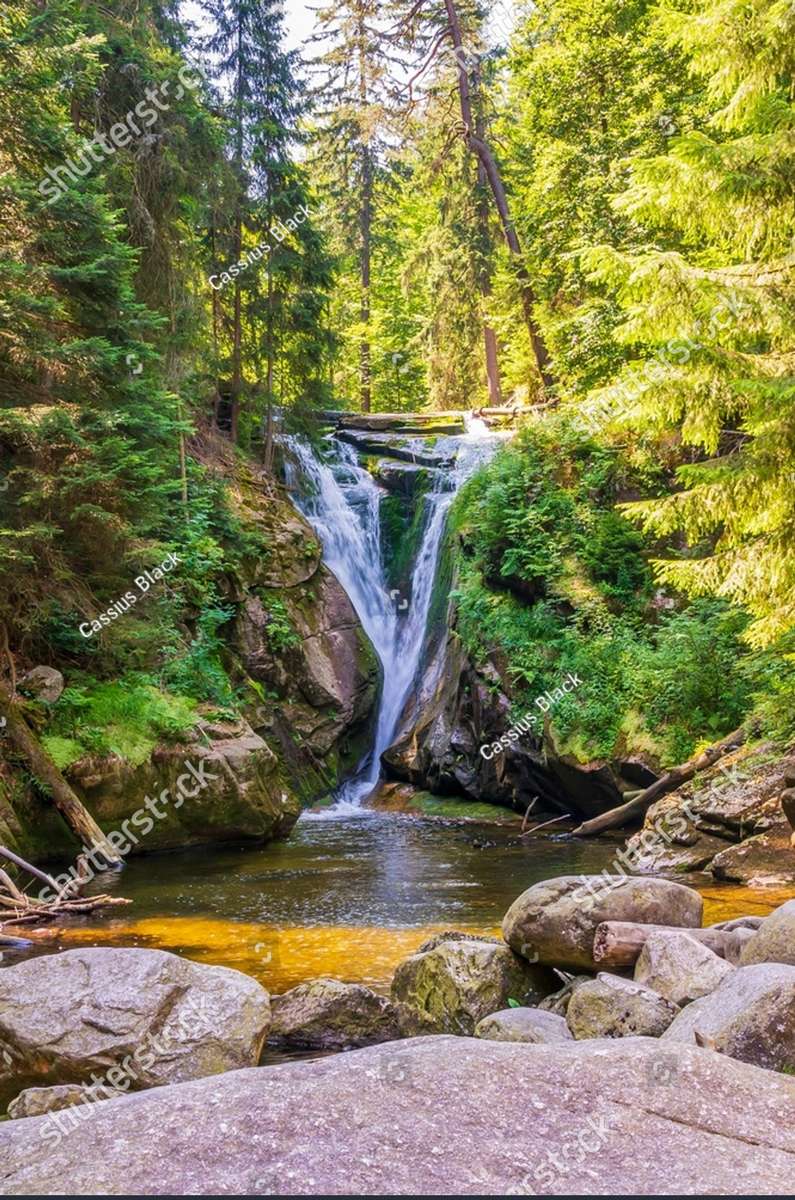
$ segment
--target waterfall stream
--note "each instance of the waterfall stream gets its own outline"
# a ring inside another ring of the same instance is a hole
[[[388,587],[381,536],[380,503],[383,491],[359,464],[355,448],[332,436],[329,462],[322,461],[302,439],[286,436],[286,475],[296,503],[318,533],[323,549],[323,559],[346,591],[381,662],[384,680],[372,745],[353,777],[337,788],[335,805],[316,817],[364,815],[363,802],[372,793],[381,776],[381,755],[394,740],[403,707],[421,664],[427,622],[447,513],[459,488],[481,464],[490,458],[504,435],[491,433],[480,419],[468,419],[465,434],[437,438],[435,448],[455,461],[451,468],[433,471],[434,485],[424,496],[425,511],[422,535],[411,573],[410,601]]]

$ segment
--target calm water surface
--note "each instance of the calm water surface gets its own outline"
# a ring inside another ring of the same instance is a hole
[[[111,890],[134,901],[129,908],[111,910],[62,929],[53,950],[78,945],[138,945],[167,949],[204,962],[234,967],[255,976],[276,993],[307,979],[328,975],[385,990],[395,966],[433,932],[448,928],[495,934],[503,914],[518,894],[536,881],[560,874],[598,872],[609,867],[620,841],[582,841],[558,834],[522,839],[517,825],[460,823],[375,812],[354,819],[301,819],[289,840],[262,847],[198,849],[131,860],[121,876],[102,876],[93,886],[94,890]],[[704,887],[708,921],[742,912],[767,911],[786,897],[776,892],[752,893],[746,888],[719,888],[710,880]]]

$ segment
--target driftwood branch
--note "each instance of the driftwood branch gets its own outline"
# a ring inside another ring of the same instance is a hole
[[[652,803],[694,777],[699,772],[712,766],[723,757],[745,743],[748,731],[744,726],[734,731],[721,741],[712,745],[687,762],[673,768],[629,801],[579,825],[572,833],[577,837],[591,836],[609,829],[622,826],[645,813]]]

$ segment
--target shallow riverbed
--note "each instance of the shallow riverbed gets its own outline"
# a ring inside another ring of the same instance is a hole
[[[112,890],[133,900],[132,906],[63,928],[50,950],[79,945],[139,945],[167,949],[204,962],[234,967],[258,978],[276,994],[307,979],[328,975],[386,990],[395,965],[434,931],[449,929],[496,933],[504,912],[519,893],[538,880],[565,873],[597,872],[610,868],[620,841],[583,841],[559,834],[520,837],[520,825],[441,821],[399,814],[373,812],[351,819],[301,819],[289,840],[254,849],[250,846],[192,850],[131,860],[121,875],[99,877],[90,890]],[[793,894],[718,885],[702,876],[687,880],[702,889],[707,900],[706,922],[746,912],[765,912]]]

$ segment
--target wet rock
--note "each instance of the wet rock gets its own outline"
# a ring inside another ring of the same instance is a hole
[[[742,966],[766,962],[795,965],[795,900],[790,900],[778,907],[761,923],[759,928],[744,945],[739,959]]]
[[[676,934],[655,934],[648,938],[636,963],[634,975],[635,980],[658,993],[678,1006],[682,1006],[711,993],[733,969],[732,965],[686,933]]]
[[[379,460],[372,472],[378,483],[389,491],[407,499],[413,499],[428,489],[435,475],[431,469],[412,463]]]
[[[750,748],[745,746],[652,805],[646,815],[643,829],[629,838],[626,851],[633,871],[651,872],[710,870],[717,878],[740,882],[795,882],[795,853],[789,844],[792,831],[782,807],[786,781],[795,764],[795,758],[779,756],[772,745]]]
[[[659,1037],[669,1026],[679,1011],[679,1007],[650,988],[615,975],[600,973],[596,979],[584,984],[573,994],[567,1010],[566,1021],[574,1037],[579,1040],[591,1038],[615,1038],[633,1036]]]
[[[695,928],[701,927],[703,900],[696,890],[662,879],[566,875],[537,883],[518,897],[506,914],[502,928],[506,942],[519,954],[533,961],[566,969],[596,969],[593,954],[594,933],[599,923],[610,920]]]
[[[620,1195],[695,1194],[757,1195],[789,1194],[795,1172],[795,1081],[696,1048],[644,1039],[527,1045],[472,1039],[434,1037],[372,1047],[319,1061],[286,1063],[163,1088],[93,1107],[91,1120],[57,1136],[50,1117],[0,1124],[0,1152],[4,1189],[10,1194],[63,1194],[65,1180],[72,1194],[250,1195],[504,1195],[509,1194]]]
[[[254,979],[228,968],[204,966],[159,950],[87,948],[31,959],[0,971],[0,1099],[9,1098],[28,1086],[102,1081],[121,1090],[144,1088],[256,1065],[270,1024],[269,994]]]
[[[492,1014],[479,1022],[474,1031],[476,1037],[490,1040],[544,1044],[572,1040],[572,1035],[564,1017],[543,1009],[530,1007],[508,1008]]]
[[[23,675],[19,682],[20,689],[38,699],[49,703],[53,703],[58,700],[64,689],[64,678],[61,672],[51,667],[42,665],[34,668]]]
[[[271,997],[272,1021],[269,1037],[271,1041],[301,1048],[337,1050],[393,1040],[399,1037],[397,1010],[390,1001],[361,985],[343,983],[333,979],[319,979],[297,986],[281,996]]]
[[[789,826],[781,819],[774,829],[745,839],[737,845],[722,850],[711,860],[710,869],[716,879],[759,886],[786,885],[795,881],[795,853],[791,845]]]
[[[285,784],[274,749],[243,720],[207,726],[208,745],[198,737],[190,744],[157,746],[149,760],[136,766],[119,757],[80,760],[66,774],[82,794],[90,811],[106,829],[121,830],[126,823],[125,839],[131,855],[201,843],[248,839],[263,841],[286,836],[295,824],[301,809],[300,799]],[[144,834],[140,825],[129,823],[145,796],[162,796],[163,790],[172,798],[156,810],[162,814]]]
[[[361,453],[382,455],[402,461],[427,467],[444,468],[451,466],[454,458],[454,452],[442,442],[438,449],[422,437],[395,433],[383,433],[347,430],[341,430],[338,435],[339,439],[352,445]]]
[[[124,1092],[107,1088],[73,1084],[65,1084],[50,1087],[26,1089],[9,1104],[7,1114],[10,1119],[17,1119],[40,1116],[74,1106],[93,1103],[123,1096]]]
[[[391,997],[400,1007],[400,1029],[405,1036],[417,1036],[424,1033],[454,1033],[472,1035],[478,1022],[485,1017],[507,1006],[509,998],[530,1006],[554,989],[556,980],[551,972],[530,965],[516,955],[506,946],[486,940],[444,941],[430,949],[416,953],[398,966],[392,982]]]
[[[795,1069],[795,966],[769,963],[739,967],[728,975],[714,992],[690,1004],[677,1016],[663,1036],[664,1040],[699,1045],[769,1070],[782,1071]]]

